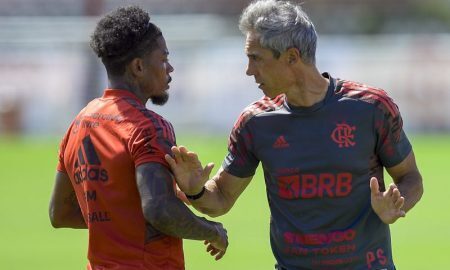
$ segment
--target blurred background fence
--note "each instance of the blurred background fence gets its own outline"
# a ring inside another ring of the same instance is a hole
[[[120,5],[138,4],[150,11],[153,20],[162,28],[170,51],[170,60],[175,69],[168,104],[162,107],[147,106],[170,120],[178,131],[217,133],[228,132],[239,113],[245,106],[262,95],[252,78],[245,76],[246,57],[243,51],[244,38],[237,28],[239,13],[251,1],[241,0],[158,0],[138,1],[98,0],[0,0],[0,134],[21,135],[60,136],[80,109],[91,99],[100,95],[108,83],[102,66],[89,47],[88,42],[99,16]],[[394,98],[404,116],[406,129],[415,132],[450,132],[450,0],[408,1],[308,0],[302,5],[315,24],[319,35],[317,63],[320,70],[330,72],[333,76],[361,82],[384,89]]]

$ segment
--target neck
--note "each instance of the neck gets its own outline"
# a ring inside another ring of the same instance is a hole
[[[286,92],[287,101],[291,104],[295,106],[309,107],[321,101],[325,98],[329,83],[328,79],[323,77],[320,73],[315,66],[305,66],[296,72],[294,72],[297,79],[293,87]]]
[[[125,90],[130,92],[136,95],[140,101],[144,104],[146,104],[148,100],[149,99],[145,97],[140,88],[136,83],[134,83],[123,76],[124,77],[115,77],[109,76],[108,79],[108,88],[112,89],[116,89]]]

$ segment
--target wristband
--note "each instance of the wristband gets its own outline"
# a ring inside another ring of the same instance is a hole
[[[191,200],[196,200],[203,196],[203,195],[206,190],[205,186],[203,186],[202,190],[198,193],[194,195],[191,195],[185,194],[188,199]]]

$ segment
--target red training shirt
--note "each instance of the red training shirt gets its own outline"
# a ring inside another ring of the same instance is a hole
[[[123,90],[106,89],[102,97],[92,100],[75,118],[61,142],[57,170],[66,173],[70,178],[89,231],[88,268],[93,270],[114,269],[121,270],[144,269],[149,270],[166,269],[184,269],[184,259],[181,239],[165,235],[156,231],[144,220],[139,192],[136,185],[135,168],[139,165],[149,162],[158,162],[168,167],[164,156],[176,142],[172,125],[159,115],[147,109],[133,93]]]

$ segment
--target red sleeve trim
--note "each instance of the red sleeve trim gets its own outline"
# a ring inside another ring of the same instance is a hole
[[[360,99],[367,102],[377,104],[382,104],[381,108],[387,110],[391,116],[395,118],[400,114],[398,108],[392,100],[387,94],[384,90],[377,88],[371,87],[361,84],[350,82],[344,82],[342,87],[340,91],[342,94],[351,98],[355,98]]]

